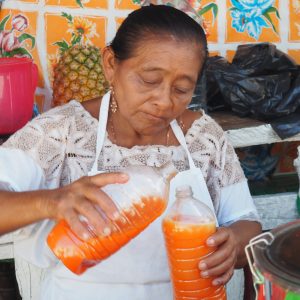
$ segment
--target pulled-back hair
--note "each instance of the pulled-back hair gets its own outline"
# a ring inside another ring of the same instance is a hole
[[[183,12],[170,6],[162,5],[150,5],[131,12],[121,25],[118,30],[115,37],[110,45],[117,59],[121,60],[125,60],[134,56],[135,49],[150,38],[169,36],[171,36],[177,40],[189,43],[196,43],[200,45],[202,50],[201,58],[204,62],[207,55],[207,40],[203,29],[196,21]]]

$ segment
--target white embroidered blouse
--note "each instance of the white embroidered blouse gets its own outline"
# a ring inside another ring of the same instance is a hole
[[[36,118],[15,134],[2,146],[2,150],[7,149],[19,149],[18,153],[30,157],[38,169],[41,169],[46,186],[53,188],[65,185],[87,174],[95,160],[96,142],[96,136],[98,124],[98,120],[92,117],[78,101],[72,101],[65,105],[52,109]],[[245,177],[233,148],[227,141],[225,133],[215,121],[203,112],[202,116],[194,121],[185,136],[188,147],[196,166],[201,169],[217,213],[220,206],[221,189],[243,182],[247,186]],[[159,145],[141,146],[135,146],[129,149],[113,144],[106,135],[104,146],[98,160],[98,170],[115,171],[130,165],[162,166],[171,161],[179,172],[188,169],[188,161],[184,149],[180,146],[163,146]],[[239,219],[258,220],[255,208],[251,212],[241,215],[233,214]],[[24,176],[30,176],[30,169],[18,171],[24,172]],[[226,222],[233,223],[234,219],[227,218]],[[1,151],[0,153],[0,166],[1,164]],[[1,179],[1,168],[0,170],[0,183]]]

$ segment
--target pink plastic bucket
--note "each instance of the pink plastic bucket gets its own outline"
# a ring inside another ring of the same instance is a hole
[[[22,127],[31,119],[34,100],[34,93],[37,85],[38,77],[38,69],[31,59],[27,58],[0,58],[0,133],[1,135],[13,133]]]

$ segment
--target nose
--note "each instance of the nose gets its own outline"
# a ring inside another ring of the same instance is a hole
[[[161,88],[155,93],[154,102],[153,102],[159,114],[164,114],[162,113],[170,112],[171,107],[172,109],[173,103],[171,97],[171,88],[167,86]]]

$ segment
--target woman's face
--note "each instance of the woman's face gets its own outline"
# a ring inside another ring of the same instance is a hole
[[[134,57],[123,61],[118,61],[106,56],[113,55],[112,51],[103,52],[104,64],[111,64],[106,71],[108,79],[114,88],[115,98],[118,104],[118,113],[122,120],[125,120],[137,133],[145,135],[153,135],[168,127],[170,122],[182,114],[191,100],[198,76],[203,63],[201,59],[201,47],[195,43],[180,42],[170,37],[165,39],[150,39],[136,49]]]

